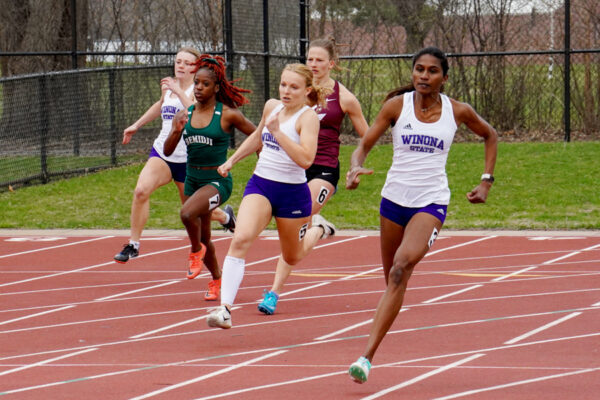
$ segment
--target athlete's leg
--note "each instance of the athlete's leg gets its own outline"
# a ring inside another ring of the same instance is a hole
[[[185,182],[174,181],[175,184],[178,190],[178,191],[182,205],[187,199],[189,197],[184,194]]]
[[[245,257],[251,245],[261,232],[265,229],[272,217],[271,204],[267,198],[259,194],[249,194],[243,197],[238,213],[237,225],[227,255],[223,264],[223,270],[221,292],[221,304],[230,309],[233,303],[242,280],[245,268]]]
[[[219,208],[215,208],[212,213],[211,218],[211,220],[216,221],[223,225],[227,222],[227,215],[224,211]]]
[[[204,263],[212,274],[213,279],[220,279],[221,275],[211,239],[211,231],[210,220],[211,208],[218,204],[219,192],[213,185],[205,185],[195,191],[193,195],[188,198],[183,205],[180,212],[180,216],[189,236],[191,247],[191,252],[195,253],[201,250],[204,244],[206,251],[204,257]]]
[[[335,191],[334,185],[326,180],[316,178],[309,181],[308,184],[311,193],[312,203],[312,210],[311,214],[318,214],[321,210],[333,195]]]
[[[334,186],[330,182],[317,178],[307,182],[311,193],[312,203],[312,210],[311,215],[319,213],[322,208],[333,195],[335,190]],[[271,291],[280,294],[284,286],[284,285],[292,271],[293,267],[284,261],[283,257],[281,255],[278,260],[275,276]]]
[[[149,199],[151,194],[158,188],[170,182],[172,178],[171,171],[169,167],[165,161],[158,157],[150,157],[140,173],[133,196],[130,219],[131,227],[130,239],[139,243],[142,231],[147,221],[149,214]]]
[[[403,238],[398,248],[394,253],[392,265],[389,274],[386,290],[380,300],[374,318],[364,356],[371,361],[379,345],[393,323],[401,308],[408,282],[416,264],[423,258],[429,249],[432,233],[437,232],[441,229],[442,222],[431,214],[419,212],[412,217],[405,228]],[[392,235],[400,233],[399,229],[392,226],[400,226],[384,217],[381,217],[381,240],[393,243],[397,240]],[[389,257],[392,247],[384,247],[388,253],[385,257]]]
[[[276,220],[283,260],[290,265],[295,265],[311,251],[317,242],[324,234],[324,229],[320,226],[314,226],[310,227],[310,217],[296,218],[285,218],[277,217]]]

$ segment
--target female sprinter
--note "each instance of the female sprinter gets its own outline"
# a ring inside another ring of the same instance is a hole
[[[311,213],[314,217],[315,222],[319,222],[321,210],[336,191],[340,173],[339,160],[340,138],[340,128],[344,118],[347,114],[359,137],[363,137],[368,128],[360,104],[355,96],[339,82],[333,79],[330,75],[332,70],[339,71],[343,70],[337,65],[338,59],[335,43],[333,39],[318,39],[310,43],[306,65],[312,70],[314,84],[332,90],[326,99],[326,104],[323,108],[315,105],[320,121],[320,125],[316,157],[313,163],[306,171],[306,175],[311,193],[312,203]],[[291,266],[279,257],[275,277],[271,290],[265,293],[263,301],[258,305],[258,309],[265,314],[269,315],[275,312],[278,299],[284,285],[292,270]]]
[[[120,263],[125,263],[131,258],[137,257],[139,253],[141,235],[149,215],[150,196],[156,189],[167,184],[173,180],[178,189],[182,203],[184,199],[184,186],[186,166],[186,148],[183,142],[178,143],[176,148],[171,155],[167,156],[163,153],[163,145],[170,132],[174,116],[181,110],[187,109],[193,102],[193,82],[196,63],[200,53],[195,48],[183,47],[177,52],[174,65],[175,77],[167,77],[161,80],[161,98],[155,103],[133,124],[124,130],[122,144],[127,145],[132,137],[141,127],[159,117],[162,119],[162,128],[154,143],[148,159],[138,178],[132,201],[130,219],[130,239],[120,252],[114,256],[114,260]],[[224,228],[232,231],[235,227],[235,217],[232,209],[228,208],[224,211],[219,210],[214,213],[214,218],[220,222]]]
[[[383,270],[387,287],[378,304],[366,348],[362,356],[350,366],[349,373],[354,382],[362,383],[367,380],[375,352],[400,311],[409,279],[416,265],[425,255],[436,239],[445,219],[450,196],[445,167],[449,149],[457,127],[463,123],[473,132],[484,139],[485,155],[484,173],[479,183],[466,197],[472,203],[484,203],[492,184],[497,152],[497,132],[469,105],[452,99],[441,93],[448,76],[448,62],[444,53],[437,48],[429,47],[420,51],[413,57],[412,84],[389,93],[374,123],[368,130],[352,156],[346,184],[348,189],[355,189],[360,181],[359,175],[373,173],[362,166],[369,152],[381,135],[391,126],[393,138],[393,160],[383,189],[380,210],[380,233]]]
[[[187,149],[187,169],[184,193],[184,203],[180,213],[181,219],[186,228],[191,245],[187,278],[192,279],[198,275],[205,263],[212,276],[204,300],[217,300],[219,296],[221,275],[215,254],[214,246],[211,240],[211,213],[231,196],[232,180],[231,174],[220,175],[216,170],[227,158],[227,149],[234,127],[249,136],[256,128],[237,108],[249,101],[242,94],[249,91],[232,85],[226,78],[225,61],[222,57],[212,57],[205,54],[200,56],[197,63],[198,67],[194,80],[194,96],[197,101],[186,110],[177,114],[171,132],[164,145],[164,153],[168,155],[175,151],[182,137]]]
[[[312,165],[317,149],[319,122],[317,114],[306,103],[324,104],[327,91],[313,84],[313,74],[305,64],[288,64],[281,74],[279,89],[280,100],[270,99],[265,105],[259,127],[219,169],[221,175],[226,175],[236,163],[263,146],[253,175],[247,185],[238,213],[237,226],[223,266],[221,306],[214,310],[207,319],[208,326],[228,329],[232,326],[231,309],[244,274],[246,254],[253,242],[275,216],[282,256],[286,263],[294,265],[307,255],[319,239],[334,234],[334,227],[322,218],[310,228],[311,196],[306,178],[305,169]]]

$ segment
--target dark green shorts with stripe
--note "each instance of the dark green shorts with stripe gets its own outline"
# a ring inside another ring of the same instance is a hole
[[[192,196],[197,190],[206,185],[212,185],[218,190],[220,198],[220,204],[225,203],[231,195],[233,187],[233,181],[230,173],[227,177],[223,177],[215,170],[200,170],[188,167],[185,182],[184,194],[187,196]]]

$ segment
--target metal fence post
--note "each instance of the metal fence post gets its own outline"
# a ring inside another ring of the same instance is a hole
[[[111,165],[117,165],[116,147],[117,141],[116,123],[115,110],[115,70],[111,68],[108,72],[109,94],[109,120],[110,126],[109,131],[112,135],[110,142],[111,152]]]
[[[226,69],[227,79],[231,81],[235,78],[233,73],[234,67],[234,61],[233,38],[233,23],[232,4],[232,0],[225,0],[224,5],[224,42],[225,46],[224,50],[226,61]],[[230,148],[235,148],[236,144],[235,137],[235,128],[232,135],[231,135],[229,144]]]
[[[564,4],[565,16],[564,27],[565,31],[564,44],[564,66],[565,70],[564,77],[564,127],[565,131],[564,142],[570,142],[570,107],[570,63],[571,65],[570,55],[571,51],[570,46],[570,0],[565,0]]]
[[[71,54],[72,66],[73,70],[78,68],[77,55],[77,27],[76,4],[76,0],[71,0],[71,41]]]
[[[300,30],[299,35],[300,33],[299,44],[300,48],[299,50],[300,62],[305,64],[306,60],[306,50],[308,43],[308,39],[306,19],[306,15],[308,14],[309,4],[304,0],[299,0],[300,12],[300,19],[299,24]]]
[[[46,86],[47,74],[42,74],[38,80],[39,95],[40,115],[40,125],[39,129],[40,135],[40,174],[42,183],[47,183],[49,179],[47,160],[47,146],[49,130],[48,115],[47,99]]]
[[[268,19],[269,15],[268,10],[268,0],[263,0],[263,49],[265,54],[264,57],[264,67],[263,71],[264,75],[264,98],[265,102],[269,100],[270,96],[270,60],[269,53],[270,49],[269,44],[269,26]]]

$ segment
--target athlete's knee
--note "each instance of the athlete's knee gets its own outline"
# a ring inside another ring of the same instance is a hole
[[[411,276],[415,266],[417,263],[413,261],[406,257],[396,257],[389,275],[389,282],[395,285],[406,285]]]
[[[188,209],[184,207],[180,211],[180,218],[184,225],[186,225],[186,226],[191,223],[196,219],[196,216]]]
[[[151,190],[141,186],[137,186],[134,190],[134,200],[137,201],[147,201],[152,193]]]
[[[298,254],[282,254],[282,257],[285,262],[290,266],[294,266],[295,265],[301,261],[301,257],[298,256]]]

